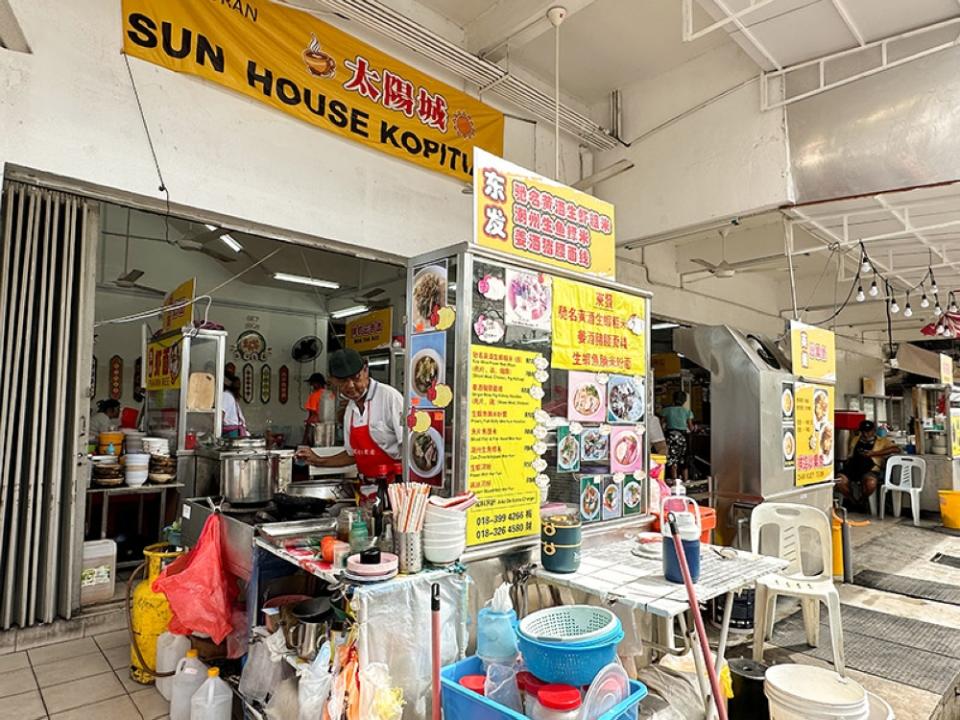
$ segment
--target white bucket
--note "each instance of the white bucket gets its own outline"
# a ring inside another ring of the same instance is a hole
[[[895,720],[895,716],[891,707],[887,702],[874,693],[868,692],[869,711],[868,720]]]
[[[866,690],[852,679],[843,679],[834,671],[811,666],[795,664],[783,664],[769,668],[765,675],[764,691],[768,699],[771,720],[870,720],[870,710]]]

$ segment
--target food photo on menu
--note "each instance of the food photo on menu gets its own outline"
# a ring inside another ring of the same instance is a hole
[[[610,468],[612,472],[630,473],[642,468],[643,454],[643,435],[634,427],[616,427],[611,431],[610,440]]]
[[[598,382],[595,373],[571,371],[568,378],[568,405],[567,416],[570,421],[587,422],[604,422],[606,407],[606,388]]]
[[[557,471],[561,473],[568,472],[575,472],[579,471],[580,465],[580,441],[577,435],[571,433],[569,426],[562,426],[557,429]]]
[[[590,522],[599,520],[601,516],[602,490],[602,478],[593,476],[582,476],[580,479],[580,492],[579,501],[581,518],[583,522]]]
[[[603,520],[607,520],[619,518],[623,515],[622,502],[622,484],[617,479],[612,476],[605,476],[603,480],[602,509],[601,515]]]
[[[607,466],[609,461],[609,446],[610,434],[604,431],[599,427],[584,427],[580,436],[581,452],[581,465],[596,467],[601,466]]]
[[[539,330],[549,331],[551,327],[551,316],[552,310],[550,277],[540,273],[508,269],[505,274],[506,291],[505,302],[505,312],[507,325],[514,325]]]
[[[412,295],[412,320],[413,326],[418,332],[434,326],[432,320],[435,312],[446,305],[447,289],[447,266],[438,264],[418,268],[414,271]]]
[[[611,375],[607,383],[607,421],[613,423],[636,423],[644,419],[645,405],[644,379],[637,377],[629,376]]]
[[[412,394],[417,398],[417,408],[433,407],[431,390],[439,384],[445,384],[446,358],[446,332],[433,332],[413,335],[410,340],[410,386]]]

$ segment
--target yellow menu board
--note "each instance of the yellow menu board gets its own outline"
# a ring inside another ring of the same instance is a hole
[[[176,335],[147,343],[147,359],[146,390],[161,390],[176,389],[180,387],[182,349],[182,336]]]
[[[188,301],[194,300],[196,288],[196,278],[191,278],[178,286],[165,297],[163,303],[164,308],[169,307],[173,309],[163,311],[162,318],[162,330],[164,334],[186,326],[193,322],[193,304]]]
[[[476,147],[474,153],[474,241],[481,246],[580,273],[615,278],[616,251],[614,205],[508,162]]]
[[[940,365],[940,383],[947,385],[952,385],[954,381],[953,372],[953,360],[951,356],[942,353],[939,355]]]
[[[275,2],[253,2],[237,0],[122,0],[124,53],[170,70],[197,76],[346,139],[468,183],[472,177],[471,148],[478,145],[500,154],[503,148],[504,114],[475,98],[404,63],[304,11]],[[263,133],[283,133],[265,120]]]
[[[646,336],[647,308],[645,299],[575,281],[554,277],[553,281],[552,340],[552,368],[559,369],[642,375],[646,374]]]
[[[790,324],[791,340],[791,354],[793,374],[811,381],[836,382],[836,363],[835,336],[832,331],[792,320]]]
[[[955,459],[960,458],[960,413],[956,414],[951,414],[951,433],[952,437],[951,448],[951,456]]]
[[[797,382],[794,389],[796,434],[796,459],[795,480],[796,486],[804,486],[831,480],[834,473],[835,432],[834,423],[834,387],[828,386]]]
[[[389,347],[392,336],[393,310],[389,307],[370,312],[355,318],[347,322],[345,343],[346,347],[354,349],[361,353],[379,349]]]
[[[537,353],[471,344],[471,380],[468,403],[470,413],[467,488],[478,496],[478,503],[468,511],[467,544],[472,546],[539,533],[539,490],[535,484],[536,472],[532,464],[537,457],[532,448],[536,423],[534,415],[542,403],[529,392],[536,385],[534,359]]]

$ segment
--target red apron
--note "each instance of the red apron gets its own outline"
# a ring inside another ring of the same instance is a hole
[[[366,478],[374,479],[380,476],[393,474],[395,467],[399,461],[393,458],[375,443],[369,431],[369,425],[351,426],[350,435],[350,444],[353,451],[358,473]]]

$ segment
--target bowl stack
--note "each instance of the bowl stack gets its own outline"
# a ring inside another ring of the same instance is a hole
[[[157,455],[166,456],[170,455],[169,442],[168,438],[154,437],[143,437],[142,442],[143,451],[151,455]]]
[[[136,430],[128,429],[124,429],[124,448],[126,453],[139,454],[145,452],[143,444],[145,433]]]
[[[466,544],[466,513],[460,510],[444,508],[430,503],[427,507],[424,523],[423,534],[423,549],[424,557],[427,561],[436,565],[447,565],[457,561],[464,551]]]
[[[144,453],[130,454],[123,455],[123,460],[125,471],[125,481],[128,486],[135,487],[143,485],[148,480],[150,455]]]
[[[111,455],[94,455],[91,459],[93,465],[92,470],[92,476],[94,484],[103,487],[115,487],[123,484],[123,477],[124,469],[118,462],[118,457]]]
[[[150,455],[148,481],[154,484],[166,484],[176,481],[177,461],[175,457],[159,455]]]

